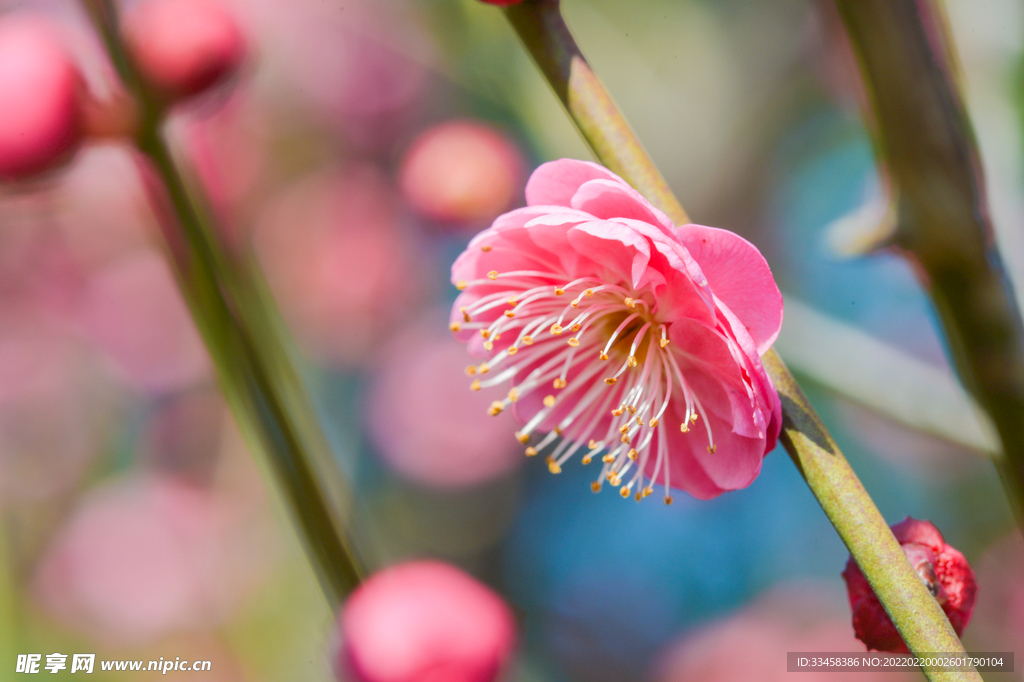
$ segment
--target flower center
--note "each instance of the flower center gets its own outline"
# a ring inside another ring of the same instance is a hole
[[[490,413],[495,415],[529,395],[541,405],[516,435],[522,444],[529,444],[537,429],[549,432],[525,451],[531,457],[552,445],[547,461],[551,473],[560,473],[562,465],[580,450],[586,450],[580,461],[588,465],[603,449],[602,472],[592,486],[597,493],[605,481],[620,489],[620,495],[640,500],[653,493],[652,482],[663,474],[666,503],[671,503],[666,428],[678,428],[686,434],[700,419],[706,428],[709,452],[715,452],[713,435],[704,408],[687,383],[669,338],[667,326],[657,321],[656,304],[651,294],[637,291],[627,284],[611,284],[588,276],[572,280],[557,270],[525,270],[500,273],[492,270],[485,279],[457,283],[460,290],[478,290],[479,298],[461,309],[462,321],[452,323],[452,330],[475,329],[482,335],[484,348],[494,354],[487,362],[467,368],[474,390],[511,381],[512,385],[506,399],[492,403]],[[664,417],[673,399],[686,405],[672,414],[684,414],[680,425],[668,424]]]

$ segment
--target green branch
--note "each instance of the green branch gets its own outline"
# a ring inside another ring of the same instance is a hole
[[[133,65],[119,33],[116,10],[111,0],[83,0],[105,43],[111,59],[140,109],[136,144],[141,154],[141,172],[157,181],[147,184],[179,285],[213,361],[222,390],[252,451],[263,458],[296,524],[327,597],[334,608],[360,582],[363,573],[345,524],[351,498],[323,435],[313,407],[292,360],[288,338],[254,264],[233,254],[224,244],[198,188],[188,186],[173,159],[162,134],[165,112],[146,88]]]
[[[857,54],[871,99],[876,144],[898,199],[894,242],[922,274],[923,284],[934,302],[961,380],[991,416],[999,436],[1003,457],[996,462],[1012,507],[1024,527],[1024,327],[994,242],[977,147],[967,114],[953,78],[954,63],[943,16],[929,2],[912,0],[836,0]]]
[[[781,440],[828,517],[867,578],[912,652],[963,652],[962,645],[937,602],[907,560],[897,541],[824,425],[777,354],[771,349],[762,360],[779,393],[783,407],[783,429]],[[599,160],[630,183],[679,225],[690,220],[583,56],[561,17],[558,0],[527,0],[504,10],[512,25]],[[932,673],[926,673],[931,680],[980,681],[976,672]]]

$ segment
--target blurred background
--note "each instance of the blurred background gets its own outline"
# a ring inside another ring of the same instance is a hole
[[[678,495],[672,507],[590,492],[588,474],[575,461],[558,477],[522,455],[509,415],[487,416],[491,395],[469,392],[465,351],[447,332],[448,268],[470,238],[504,210],[520,205],[528,172],[548,158],[592,158],[498,10],[471,0],[225,0],[243,26],[252,53],[238,82],[176,113],[170,130],[175,150],[207,190],[222,227],[236,244],[253,249],[292,332],[339,464],[357,489],[360,547],[376,566],[429,555],[460,565],[505,595],[520,621],[522,635],[511,680],[602,682],[783,679],[786,651],[856,651],[841,573],[848,555],[782,448],[770,454],[753,486],[704,503]],[[30,186],[0,187],[0,661],[19,653],[96,652],[99,659],[210,659],[209,682],[327,681],[335,625],[289,520],[237,432],[165,260],[154,217],[124,146],[87,145],[66,171]],[[859,107],[864,95],[837,15],[829,2],[705,0],[563,0],[578,40],[696,222],[736,230],[767,256],[786,298],[786,322],[778,345],[890,524],[910,516],[932,520],[979,571],[979,605],[964,640],[970,651],[1006,651],[1024,643],[1024,551],[988,457],[994,438],[950,373],[932,309],[907,266],[895,256],[849,257],[886,207]],[[1014,0],[946,0],[968,105],[980,141],[998,240],[1015,283],[1024,281],[1024,4]],[[0,11],[41,11],[59,22],[92,87],[102,91],[110,74],[86,19],[72,0],[0,0]],[[135,679],[97,670],[94,679]]]

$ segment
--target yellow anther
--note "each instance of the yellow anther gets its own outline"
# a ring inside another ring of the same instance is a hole
[[[629,405],[625,407],[630,413],[631,415],[635,415],[637,411],[635,406],[631,405]]]
[[[481,389],[481,383],[479,379],[473,381],[470,388],[474,391],[477,391]]]
[[[507,349],[508,356],[509,355],[514,355],[518,352],[518,348],[516,346],[512,346]]]
[[[494,346],[492,341],[489,340],[484,342],[483,347],[488,351],[492,351]]]
[[[518,400],[518,389],[514,387],[509,390],[508,395],[509,400],[514,403]]]
[[[460,323],[456,322],[452,322],[451,324],[450,322],[450,330],[453,332],[458,332],[462,329]]]
[[[654,490],[653,487],[647,486],[649,487],[644,488],[642,492],[643,492],[643,496],[646,497],[652,494],[653,494]]]
[[[558,426],[554,427],[554,431],[556,435],[561,436],[563,432],[562,428]]]
[[[526,447],[525,454],[526,456],[531,457],[538,455],[538,451],[535,447],[531,446],[527,448]]]
[[[460,307],[460,312],[461,312],[463,316],[463,320],[467,323],[471,321],[471,318],[467,311],[467,307],[463,306],[464,307]]]
[[[635,308],[635,301],[633,298],[629,297],[625,297],[624,299],[624,303],[627,307],[631,308]]]
[[[549,470],[552,474],[559,474],[562,470],[559,464],[554,460],[549,458],[548,463],[547,461]]]
[[[680,431],[684,433],[688,433],[690,429],[688,423],[685,421],[683,421],[680,426]]]
[[[624,444],[628,444],[630,441],[630,436],[628,435],[623,435],[620,440]]]
[[[707,449],[710,454],[714,454],[716,451],[716,446],[714,445],[710,445]]]
[[[638,426],[643,426],[645,422],[644,421],[642,417],[637,417],[636,420]]]
[[[580,345],[580,341],[578,338],[572,337],[574,338],[570,338],[567,342],[569,346],[573,347],[577,347]]]
[[[510,319],[515,317],[515,312],[511,310],[505,310],[504,313],[505,317],[510,318]]]
[[[609,377],[604,379],[605,383],[608,385],[612,385],[616,383],[617,379],[614,377]]]
[[[560,377],[558,377],[553,380],[553,389],[561,389],[565,388],[567,384],[566,380]]]
[[[642,492],[637,492],[635,496],[635,498],[637,502],[641,502],[643,498]]]
[[[670,340],[666,338],[662,338],[664,339],[660,339],[659,344],[661,348],[665,348],[670,342]]]
[[[665,496],[664,501],[666,505],[671,505],[673,501],[673,497],[671,496]]]
[[[496,333],[494,334],[493,335],[493,340],[495,341],[499,340],[501,335],[497,333]]]
[[[564,295],[565,291],[563,288],[555,288],[553,293],[557,296],[561,296]]]
[[[606,353],[602,351],[599,355],[599,359],[602,360],[607,360],[610,358],[609,357]]]
[[[517,296],[513,296],[508,299],[508,305],[514,306],[517,305],[518,301]]]
[[[492,280],[496,280],[498,278],[499,274],[497,271],[493,270],[487,273],[487,277]]]
[[[555,335],[560,335],[563,331],[563,327],[556,323],[550,327],[550,332]]]
[[[530,438],[529,434],[523,433],[517,431],[515,434],[516,439],[522,444],[527,444]]]
[[[591,488],[594,493],[599,493],[602,487],[600,482],[595,481],[591,483]]]
[[[458,290],[464,290],[467,288],[468,284],[469,283],[464,280],[459,280],[455,285]]]
[[[612,415],[617,417],[622,415],[624,412],[624,408],[621,407],[611,412]]]
[[[588,444],[589,449],[594,450],[594,449],[598,449],[601,445],[601,444],[593,439],[591,439]]]
[[[615,461],[616,457],[612,453],[608,453],[602,457],[602,462],[608,464],[606,463],[611,463]]]
[[[503,411],[504,407],[503,403],[499,401],[493,401],[489,409],[489,413],[493,416],[495,416],[499,414]]]
[[[630,427],[628,423],[624,424],[619,428],[619,432],[622,434],[626,434],[629,430]]]
[[[522,338],[522,343],[527,346],[532,345],[534,341],[532,337],[528,335]]]
[[[618,487],[621,483],[621,477],[618,473],[614,473],[609,477],[609,481],[612,486]]]
[[[465,372],[467,376],[472,376],[476,374],[477,372],[477,367],[474,365],[470,365],[465,368]]]
[[[580,301],[579,297],[571,301],[570,304],[573,308],[578,308]]]
[[[481,363],[478,369],[479,373],[483,374],[488,372],[489,370],[489,366],[485,363]]]
[[[630,495],[630,490],[628,487],[624,487],[620,489],[620,495],[625,499],[629,497]]]
[[[591,297],[595,294],[594,293],[593,289],[588,289],[584,291],[584,295],[587,297]]]
[[[577,323],[577,324],[572,325],[569,329],[574,332],[579,332],[581,328],[581,325]]]
[[[638,453],[636,449],[632,449],[628,452],[628,456],[630,460],[636,461],[638,457]]]
[[[492,246],[488,245],[482,245],[480,248],[481,251],[487,253],[485,252],[489,252],[492,250]]]
[[[592,456],[588,455],[584,456],[581,460],[582,465],[589,465],[592,461]]]
[[[547,395],[543,400],[544,405],[549,408],[554,406],[555,402],[555,397],[552,395]]]
[[[637,359],[633,356],[629,356],[627,360],[627,364],[630,368],[634,368],[637,367],[638,363]]]
[[[696,413],[692,413],[690,417],[690,421],[696,423],[698,419],[698,414]]]
[[[488,329],[482,329],[480,331],[482,338],[486,339],[490,338],[491,334],[490,330]]]
[[[658,426],[659,420],[656,418],[652,418],[649,422],[649,427],[654,428]]]

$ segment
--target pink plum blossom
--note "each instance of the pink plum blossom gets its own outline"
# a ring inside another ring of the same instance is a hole
[[[454,488],[478,484],[504,474],[521,462],[513,440],[502,437],[515,427],[509,414],[493,419],[485,413],[488,405],[497,395],[466,391],[462,371],[466,364],[464,352],[442,334],[435,334],[437,319],[433,318],[434,325],[418,322],[401,331],[396,339],[383,349],[382,362],[369,397],[367,415],[370,436],[387,463],[403,477],[435,488]]]
[[[974,572],[961,552],[947,544],[938,529],[931,522],[908,518],[892,527],[892,531],[915,570],[941,605],[957,635],[961,635],[971,618],[976,601],[977,585]],[[856,562],[851,556],[842,575],[847,584],[855,634],[870,650],[907,653],[908,649]]]
[[[593,486],[596,493],[607,479],[625,497],[651,495],[655,483],[664,484],[666,504],[673,486],[704,500],[749,485],[759,473],[764,455],[774,447],[782,423],[779,398],[759,359],[777,337],[782,319],[782,299],[766,261],[752,244],[729,231],[692,224],[677,226],[620,178],[597,164],[565,159],[540,165],[526,186],[527,206],[502,215],[473,239],[452,267],[452,281],[462,292],[452,308],[451,329],[484,362],[474,369],[473,389],[511,382],[507,397],[490,405],[492,415],[511,407],[523,426],[515,435],[525,445],[539,432],[549,432],[525,450],[528,456],[554,446],[546,461],[554,474],[580,449],[584,465],[604,449],[603,466]]]
[[[511,610],[494,591],[458,569],[438,561],[416,561],[385,569],[365,581],[349,598],[340,617],[341,646],[338,652],[338,671],[342,679],[364,682],[493,682],[500,677],[515,647],[516,629]]]
[[[56,31],[40,17],[14,14],[0,17],[0,181],[20,178],[53,168],[67,159],[77,147],[82,137],[82,85],[79,71],[62,45]]]
[[[428,218],[463,225],[489,222],[511,206],[524,178],[524,161],[517,147],[501,133],[486,124],[469,120],[454,120],[434,127],[421,134],[412,144],[403,159],[400,174],[400,182],[403,194],[413,207]]]

